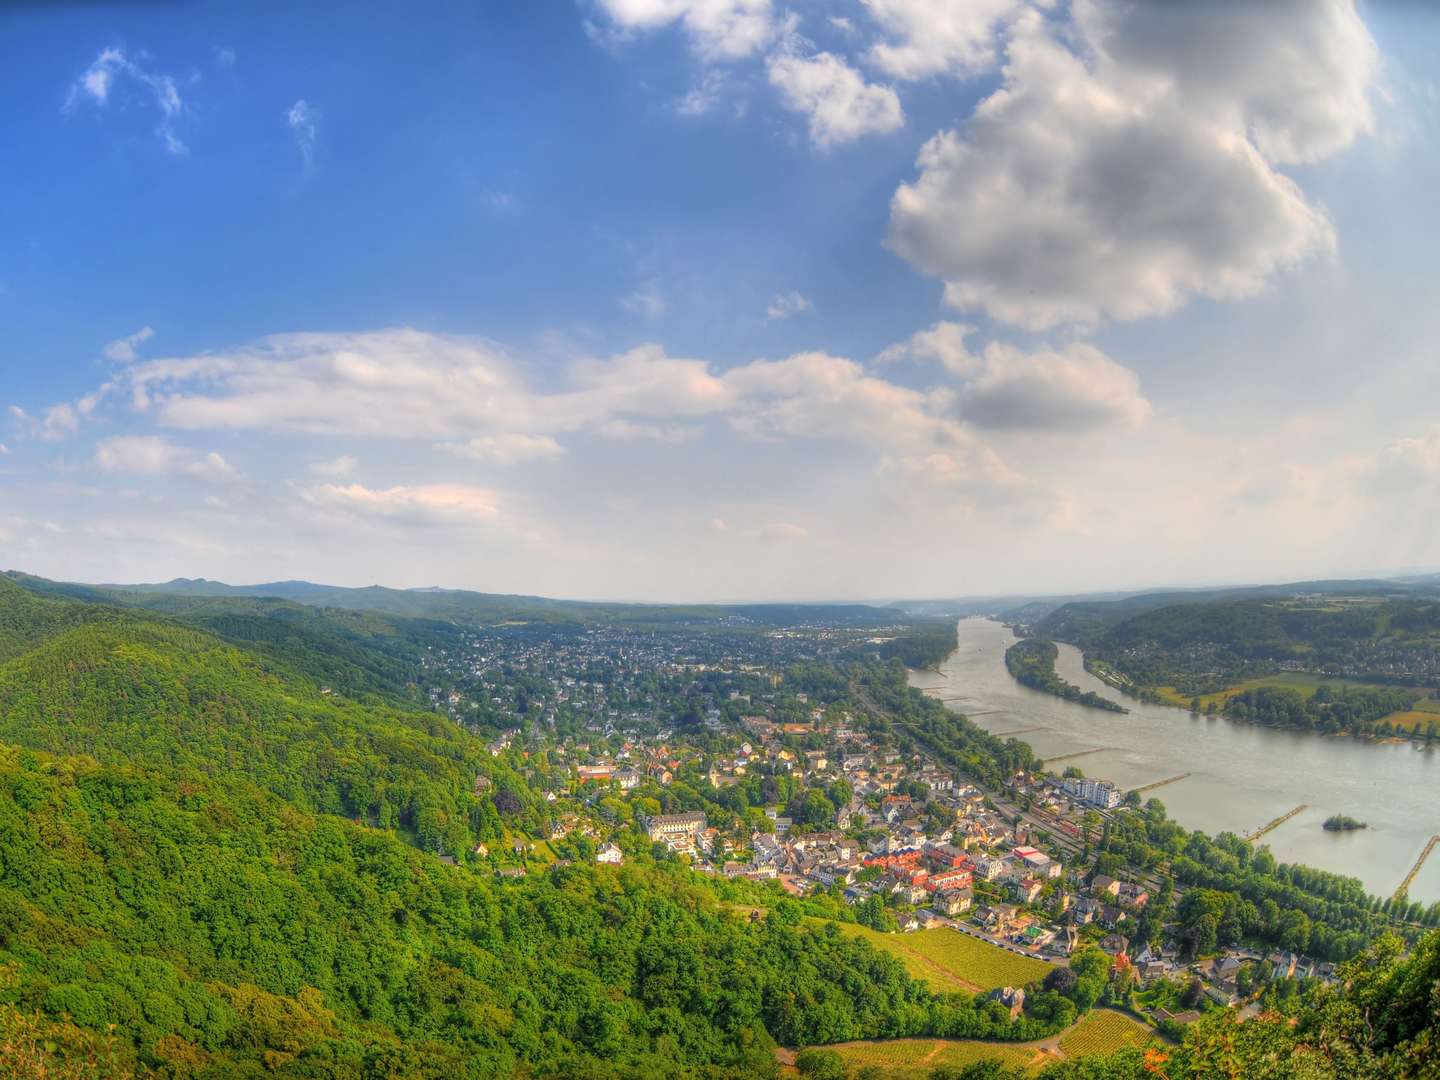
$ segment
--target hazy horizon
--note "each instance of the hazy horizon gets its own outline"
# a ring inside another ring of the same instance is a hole
[[[808,0],[559,0],[547,4],[399,11],[307,8],[264,28],[222,6],[31,5],[6,10],[1,134],[28,153],[10,172],[0,266],[0,563],[69,580],[365,580],[635,601],[1039,595],[1342,577],[1375,566],[1440,566],[1440,364],[1434,362],[1439,94],[1430,73],[1440,41],[1440,12],[1404,3],[1152,4]]]
[[[157,587],[183,582],[204,583],[239,589],[252,589],[284,585],[303,585],[340,589],[380,588],[401,591],[475,592],[480,594],[526,596],[549,600],[604,604],[630,604],[659,606],[800,604],[805,605],[859,604],[875,606],[952,602],[979,603],[989,600],[1018,600],[1140,595],[1176,591],[1202,591],[1280,586],[1320,581],[1393,581],[1440,576],[1440,568],[1413,567],[1382,571],[1344,573],[1320,578],[1302,576],[1280,580],[1238,580],[1191,583],[1159,582],[1090,589],[1060,589],[1047,591],[920,595],[824,596],[742,596],[701,599],[683,596],[644,600],[599,594],[586,596],[544,594],[522,587],[489,589],[438,582],[419,584],[388,583],[377,579],[346,581],[280,576],[244,581],[229,581],[180,573],[163,579],[126,581],[101,579],[83,581],[64,577],[51,579],[63,584],[116,589]],[[25,567],[6,567],[8,571],[29,574]]]

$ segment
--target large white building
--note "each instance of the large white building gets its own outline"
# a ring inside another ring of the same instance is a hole
[[[1123,796],[1118,787],[1108,781],[1079,777],[1068,777],[1063,780],[1063,786],[1066,792],[1076,798],[1102,808],[1109,809],[1120,805]]]
[[[670,815],[659,815],[648,818],[646,824],[648,835],[652,841],[668,842],[674,840],[689,840],[693,842],[707,827],[707,818],[703,812],[696,811]]]

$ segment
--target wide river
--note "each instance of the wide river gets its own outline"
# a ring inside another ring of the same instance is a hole
[[[1013,733],[1058,767],[1073,763],[1087,774],[1132,789],[1185,773],[1189,776],[1144,794],[1161,800],[1177,822],[1212,833],[1228,830],[1243,835],[1304,804],[1307,808],[1263,837],[1277,858],[1359,877],[1372,893],[1387,896],[1396,889],[1432,835],[1440,832],[1440,753],[1406,744],[1373,744],[1346,738],[1322,737],[1191,715],[1186,710],[1140,703],[1126,698],[1086,671],[1079,650],[1060,643],[1057,670],[1067,681],[1126,704],[1128,715],[1088,708],[1019,685],[1009,674],[1002,658],[1015,637],[1002,623],[971,617],[958,623],[958,648],[937,671],[911,672],[911,684],[936,696],[990,732]],[[1428,903],[1440,899],[1440,849],[1436,849],[1410,888],[1410,898]],[[1326,832],[1320,823],[1337,812],[1369,822],[1370,829],[1346,833]]]

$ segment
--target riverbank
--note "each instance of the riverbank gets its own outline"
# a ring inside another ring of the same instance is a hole
[[[934,692],[987,732],[1024,739],[1043,760],[1085,751],[1085,773],[1129,790],[1173,779],[1153,795],[1162,799],[1171,818],[1189,828],[1244,837],[1302,804],[1308,807],[1263,838],[1279,861],[1307,865],[1360,878],[1370,893],[1388,897],[1412,867],[1431,836],[1440,832],[1440,805],[1429,795],[1440,783],[1440,752],[1416,752],[1409,743],[1318,738],[1313,734],[1195,715],[1169,706],[1133,701],[1128,716],[1085,708],[1016,683],[1004,666],[1004,652],[1018,638],[1000,623],[979,618],[959,621],[957,647],[937,673],[911,672],[911,685]],[[1120,695],[1085,668],[1080,651],[1058,642],[1057,673],[1068,682],[1100,694]],[[1410,898],[1428,903],[1440,898],[1440,858],[1427,861],[1410,887]],[[1332,833],[1319,826],[1335,813],[1349,813],[1371,824],[1364,832]]]

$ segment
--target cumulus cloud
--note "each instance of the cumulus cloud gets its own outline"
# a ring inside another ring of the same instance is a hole
[[[495,524],[501,517],[500,495],[491,490],[461,485],[436,485],[398,486],[382,489],[369,488],[359,484],[323,484],[299,489],[301,499],[317,509],[410,526],[481,525]]]
[[[1138,376],[1091,345],[1077,343],[1058,350],[1043,350],[1032,353],[994,342],[985,351],[983,368],[961,393],[962,417],[979,428],[1075,433],[1113,426],[1137,427],[1149,417],[1152,408],[1141,392]]]
[[[887,40],[875,44],[868,53],[870,62],[894,78],[912,80],[947,74],[976,74],[990,69],[996,62],[996,40],[1001,28],[1022,9],[1025,0],[862,0],[870,14],[886,34]]]
[[[185,108],[173,77],[152,71],[146,65],[149,59],[143,52],[131,57],[119,48],[107,48],[101,52],[91,64],[71,85],[65,103],[66,112],[84,105],[105,109],[122,88],[132,88],[159,113],[160,119],[155,132],[170,153],[179,156],[189,152],[177,133],[177,124]]]
[[[781,53],[771,58],[768,67],[769,81],[780,91],[782,100],[787,107],[808,117],[810,139],[817,147],[826,148],[854,141],[867,135],[889,133],[902,126],[905,118],[898,95],[892,87],[868,82],[841,58],[826,51],[809,57]]]
[[[564,454],[563,448],[551,436],[508,433],[498,435],[480,436],[461,442],[449,442],[437,444],[437,448],[455,456],[492,465],[507,466],[529,462],[551,462],[559,460]]]
[[[103,353],[108,359],[118,362],[132,362],[138,357],[137,348],[153,337],[155,332],[151,326],[146,325],[131,334],[114,340],[106,344],[103,348]]]
[[[478,446],[476,453],[542,456],[554,452],[535,437],[602,427],[619,420],[668,419],[717,413],[734,405],[734,393],[705,361],[669,357],[659,346],[643,346],[604,360],[581,359],[570,366],[563,387],[546,393],[527,385],[504,350],[487,342],[404,329],[365,333],[276,335],[232,351],[142,361],[121,371],[110,393],[127,394],[135,408],[172,428],[288,431],[309,434],[428,440]],[[650,428],[639,422],[616,437],[674,436],[670,428]]]
[[[928,328],[917,332],[904,342],[898,343],[883,350],[876,359],[883,363],[911,360],[937,362],[951,374],[963,376],[971,374],[979,368],[980,360],[967,348],[967,339],[976,331],[973,325],[948,321],[939,321]]]
[[[1280,164],[1313,163],[1335,154],[1372,129],[1371,87],[1379,65],[1379,52],[1352,0],[1287,0],[1226,6],[1221,17],[1203,5],[1117,4],[1109,0],[1081,0],[1075,6],[1076,19],[1086,38],[1133,79],[1169,83],[1198,110],[1221,113],[1228,128],[1247,131],[1267,161]]]
[[[783,319],[812,310],[812,304],[807,298],[795,291],[779,294],[772,300],[767,309],[767,315],[770,320],[777,320]]]
[[[731,61],[753,55],[773,41],[779,31],[770,0],[598,0],[596,5],[608,20],[612,30],[621,37],[677,25],[682,27],[697,52],[708,61]]]
[[[101,471],[155,476],[186,476],[198,479],[235,479],[237,472],[218,452],[201,453],[176,444],[158,436],[119,436],[102,441],[96,448],[94,463]]]
[[[760,438],[794,437],[849,440],[887,445],[916,445],[930,442],[941,435],[946,423],[932,411],[924,394],[870,375],[855,361],[816,352],[798,354],[780,361],[756,361],[725,373],[723,384],[742,404],[733,410],[730,422],[739,431]]]
[[[826,440],[868,449],[891,462],[919,461],[938,452],[979,487],[1014,487],[1014,476],[957,416],[958,391],[950,387],[924,391],[892,383],[846,358],[811,352],[717,369],[707,361],[669,356],[659,345],[645,345],[605,359],[579,359],[564,370],[556,387],[536,388],[523,379],[505,351],[489,342],[407,330],[366,333],[277,335],[231,351],[139,361],[119,371],[109,394],[164,427],[189,430],[258,430],[322,436],[425,440],[451,455],[499,466],[554,461],[564,454],[563,435],[584,432],[603,439],[679,443],[698,438],[712,420],[744,438],[767,441]],[[134,459],[174,463],[162,445],[123,445]],[[346,457],[310,466],[316,476],[344,478],[355,465]],[[326,488],[324,499],[340,499]]]
[[[304,163],[307,167],[311,164],[318,134],[319,112],[303,98],[297,100],[286,112],[286,122],[293,136]]]
[[[318,434],[410,438],[456,437],[528,423],[527,397],[502,351],[484,342],[402,330],[354,334],[302,333],[271,336],[235,350],[145,361],[125,369],[118,380],[140,411],[149,413],[166,426],[185,429],[269,429]]]
[[[1203,20],[1180,14],[1181,5],[1135,5],[1083,0],[1062,42],[1051,22],[1033,10],[1018,17],[1006,52],[1003,86],[981,102],[963,129],[939,132],[919,153],[917,178],[896,191],[887,243],[916,266],[943,279],[948,304],[1032,329],[1159,315],[1175,310],[1194,296],[1237,299],[1261,291],[1275,273],[1334,249],[1334,233],[1326,213],[1275,166],[1319,159],[1341,150],[1370,125],[1367,97],[1375,65],[1375,46],[1348,1],[1207,7]]]

